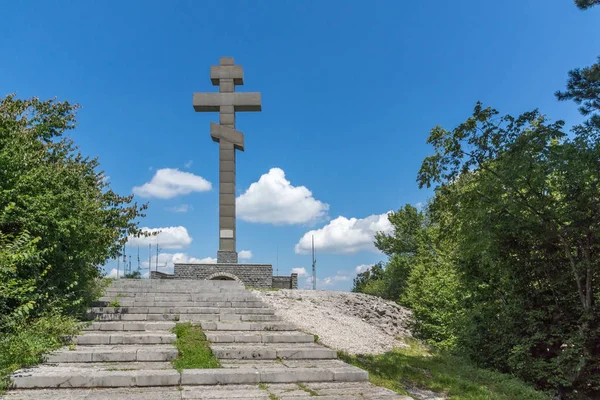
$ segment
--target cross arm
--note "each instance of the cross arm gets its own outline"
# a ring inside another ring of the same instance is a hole
[[[217,66],[210,66],[210,78],[213,85],[218,86],[220,79],[233,79],[235,85],[243,85],[243,68],[238,65],[221,65]]]
[[[195,111],[202,112],[220,111],[220,106],[234,106],[234,111],[261,111],[261,94],[258,92],[241,92],[237,93],[193,93],[193,106]]]
[[[234,144],[234,147],[238,150],[244,151],[244,137],[243,133],[234,129],[211,122],[210,132],[212,140],[218,143],[220,140],[224,140]]]

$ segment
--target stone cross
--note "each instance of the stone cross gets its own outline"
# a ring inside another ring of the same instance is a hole
[[[211,123],[210,132],[212,140],[219,143],[220,164],[219,171],[219,250],[217,256],[217,263],[237,263],[236,240],[235,182],[236,167],[235,162],[236,158],[235,149],[244,151],[244,137],[243,133],[235,129],[235,111],[261,111],[261,93],[235,93],[235,85],[243,85],[243,70],[241,66],[235,65],[232,57],[222,57],[218,66],[210,66],[210,77],[212,84],[219,87],[219,93],[193,93],[193,107],[196,112],[220,112],[220,119],[219,124]]]

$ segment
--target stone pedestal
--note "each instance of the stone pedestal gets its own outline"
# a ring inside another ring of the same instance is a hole
[[[255,288],[273,288],[272,264],[246,264],[224,263],[218,263],[216,264],[174,264],[174,279],[197,279],[201,280],[224,279],[231,279],[241,281],[244,285]]]
[[[217,253],[217,263],[222,264],[236,264],[238,261],[238,255],[236,251],[227,251],[219,250]]]

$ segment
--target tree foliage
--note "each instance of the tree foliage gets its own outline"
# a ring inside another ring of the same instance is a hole
[[[579,110],[584,116],[590,116],[589,123],[595,127],[600,129],[600,115],[597,113],[600,108],[600,55],[596,63],[582,69],[577,68],[569,72],[569,78],[567,82],[567,91],[557,91],[555,94],[559,100],[572,100],[580,105]]]
[[[600,4],[600,0],[574,0],[576,5],[581,9],[584,10],[594,6]]]
[[[9,95],[0,101],[0,321],[0,329],[5,329],[16,316],[41,315],[52,307],[62,307],[66,312],[83,310],[95,294],[100,271],[98,266],[117,254],[128,234],[138,234],[136,218],[141,216],[145,205],[131,204],[132,196],[120,196],[110,189],[96,159],[83,156],[71,139],[65,136],[66,132],[75,128],[75,113],[79,106],[53,100],[42,101],[36,98],[21,100]]]

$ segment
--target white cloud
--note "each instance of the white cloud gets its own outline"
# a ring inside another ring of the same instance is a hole
[[[375,232],[384,232],[388,233],[392,232],[393,228],[387,217],[390,212],[377,215],[372,215],[361,219],[353,218],[348,218],[341,216],[331,221],[323,228],[306,232],[295,246],[295,252],[299,254],[306,254],[311,252],[311,239],[314,234],[314,241],[315,249],[325,252],[340,253],[353,253],[364,250],[378,252],[374,245]]]
[[[117,276],[117,269],[115,269],[113,268],[107,275],[106,273],[106,277],[111,278],[116,278]]]
[[[364,264],[360,265],[355,268],[355,272],[358,273],[356,274],[364,272],[371,269],[372,265]]]
[[[168,249],[179,249],[187,246],[193,241],[186,228],[182,226],[178,226],[176,227],[152,228],[143,227],[141,230],[148,233],[154,233],[159,232],[158,234],[147,237],[136,237],[130,236],[128,239],[128,245],[139,246],[147,246],[152,243],[153,247],[158,243],[159,248]]]
[[[299,277],[302,277],[307,276],[307,272],[305,268],[303,267],[299,267],[297,268],[292,268],[291,273],[295,273],[298,274]]]
[[[238,258],[242,260],[250,260],[252,257],[252,251],[248,250],[242,250],[238,252]]]
[[[191,205],[187,204],[180,204],[182,205],[178,205],[171,207],[164,208],[168,211],[179,213],[184,213],[194,209],[193,208]]]
[[[294,187],[285,177],[284,171],[279,168],[272,168],[267,174],[263,174],[257,182],[251,184],[245,192],[237,198],[236,204],[238,217],[246,221],[260,223],[269,223],[277,225],[310,223],[326,216],[329,205],[315,199],[310,190],[303,186]]]
[[[187,170],[188,169],[192,166],[193,162],[193,160],[189,160],[188,162],[184,164],[184,166]]]
[[[415,206],[416,209],[418,210],[422,210],[424,204],[421,202],[417,202]]]
[[[333,278],[333,280],[338,281],[346,281],[350,280],[350,277],[342,272],[337,272],[337,273]]]
[[[200,176],[187,172],[180,171],[176,169],[165,168],[157,170],[151,181],[141,186],[137,186],[133,188],[133,193],[143,197],[153,197],[166,199],[195,192],[202,192],[211,190],[212,184]]]

